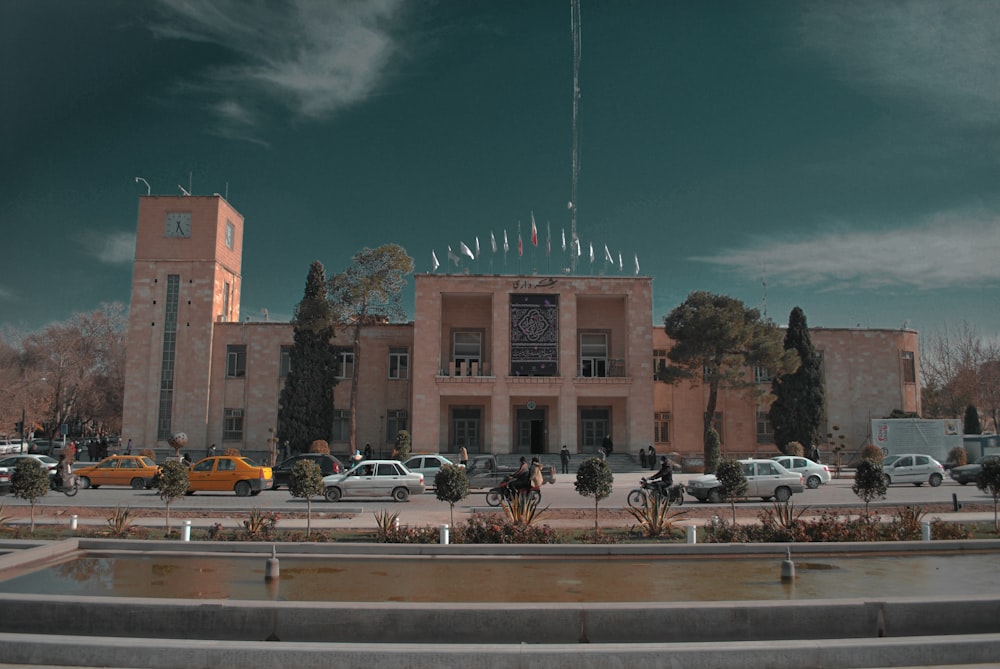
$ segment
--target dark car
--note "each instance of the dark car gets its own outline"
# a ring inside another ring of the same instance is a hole
[[[1000,455],[993,454],[984,456],[980,458],[974,463],[952,467],[949,471],[950,477],[958,483],[964,485],[975,482],[985,463],[1000,460]]]
[[[339,473],[345,470],[342,464],[335,456],[319,453],[303,453],[291,457],[283,461],[272,469],[274,480],[274,490],[282,486],[287,487],[291,476],[292,469],[296,463],[302,460],[314,461],[320,468],[323,477]]]

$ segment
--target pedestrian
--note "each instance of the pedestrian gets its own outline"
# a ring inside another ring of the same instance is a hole
[[[647,459],[649,466],[651,471],[656,469],[656,451],[653,445],[651,443],[648,448]]]
[[[103,459],[108,457],[108,452],[109,444],[108,440],[106,436],[102,436],[100,440],[99,453],[100,458]]]
[[[562,471],[563,474],[569,474],[569,467],[571,456],[570,452],[565,444],[561,447],[560,455],[560,459]]]
[[[468,453],[466,447],[462,446],[459,452],[459,459],[460,463],[463,467],[467,466],[468,462]]]
[[[364,449],[364,460],[371,460],[373,456],[373,451],[370,443],[366,443]]]
[[[129,437],[126,448],[126,455],[131,455],[133,450],[133,439]]]
[[[647,466],[647,461],[646,450],[641,447],[639,452],[640,460],[640,465],[644,470]]]
[[[606,459],[607,454],[603,446],[597,448],[597,454],[600,459],[600,460],[605,461]]]
[[[183,455],[181,462],[184,466],[190,469],[193,463],[191,457],[189,453],[185,452]]]
[[[606,455],[610,456],[613,452],[613,444],[612,439],[610,434],[607,434],[604,439],[602,443],[602,447]]]
[[[212,443],[206,452],[206,457],[210,457],[215,455],[216,451],[216,444]]]
[[[811,458],[814,462],[819,463],[820,461],[820,454],[817,446],[813,445],[811,453]]]

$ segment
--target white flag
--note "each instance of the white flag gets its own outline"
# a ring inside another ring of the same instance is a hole
[[[562,247],[562,251],[565,252],[567,247],[566,240],[565,231],[563,228],[561,234]]]
[[[595,258],[595,255],[593,246],[592,242],[590,243],[589,244],[589,254],[590,262],[593,263]]]
[[[460,242],[460,252],[465,255],[474,260],[475,256],[471,250],[464,242]]]
[[[436,256],[436,254],[434,250],[432,250],[432,272],[436,271],[440,265],[440,264]]]
[[[613,265],[614,263],[614,259],[611,254],[609,250],[607,245],[605,243],[605,259]]]
[[[505,254],[509,251],[509,247],[507,234],[506,230],[504,230],[503,241],[503,249]]]
[[[623,259],[622,254],[619,250],[618,258],[620,271],[623,270]]]
[[[476,257],[480,257],[480,244],[478,236],[476,236],[475,241],[475,253]]]
[[[458,265],[461,259],[454,253],[448,244],[448,259],[456,265]]]
[[[492,231],[491,231],[490,235],[491,239],[491,243],[492,253],[496,254],[497,250],[497,243],[494,235]]]
[[[580,240],[576,238],[575,243],[577,256],[580,257],[582,254]]]
[[[639,262],[637,256],[637,252],[634,257],[635,261],[635,274],[638,275],[640,271],[640,269]]]

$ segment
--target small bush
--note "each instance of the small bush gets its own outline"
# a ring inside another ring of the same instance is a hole
[[[259,508],[254,508],[243,522],[247,537],[252,540],[272,540],[274,531],[280,516],[276,513],[265,511]]]
[[[644,504],[641,508],[626,507],[626,511],[630,513],[638,522],[643,536],[651,538],[672,535],[674,528],[674,523],[687,515],[687,511],[679,510],[672,510],[668,497],[661,497],[657,495],[647,494],[644,498]]]
[[[228,447],[223,450],[222,454],[223,456],[240,457],[241,453],[239,449],[231,447]]]
[[[862,449],[860,453],[860,459],[866,460],[881,464],[885,456],[880,448],[872,444],[866,444]]]
[[[308,451],[310,453],[330,454],[329,446],[328,442],[324,440],[320,439],[318,440],[314,440],[310,445]]]
[[[805,451],[803,446],[800,442],[796,441],[791,441],[786,444],[784,454],[792,456],[803,456]]]
[[[954,466],[962,466],[968,464],[968,454],[964,446],[955,446],[949,451],[946,461]]]
[[[529,525],[518,523],[499,517],[494,514],[473,514],[467,522],[458,526],[454,534],[454,542],[468,544],[554,544],[561,543],[561,539],[558,533],[547,525]]]
[[[117,506],[112,516],[106,520],[106,525],[114,536],[121,538],[129,536],[132,524],[134,523],[133,512],[129,507],[122,508]]]
[[[139,456],[147,457],[155,462],[156,458],[155,450],[148,448],[143,449],[139,451]]]

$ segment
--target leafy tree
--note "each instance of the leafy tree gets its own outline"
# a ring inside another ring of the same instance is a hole
[[[718,467],[721,456],[721,443],[718,432],[714,428],[710,428],[706,436],[705,443],[705,452],[704,469],[705,473],[715,473]]]
[[[979,416],[979,412],[975,406],[970,404],[966,407],[964,417],[964,434],[975,435],[983,434]]]
[[[394,457],[401,461],[407,460],[410,456],[411,450],[411,437],[409,432],[405,430],[400,430],[397,434],[395,440],[395,447],[393,453]]]
[[[748,492],[748,483],[741,463],[732,459],[723,459],[719,464],[715,475],[720,484],[720,497],[731,504],[733,523],[736,524],[736,516],[735,505],[736,501],[745,497]]]
[[[334,332],[334,313],[326,298],[326,279],[324,267],[318,260],[311,264],[307,278],[304,296],[297,306],[293,320],[293,346],[290,352],[290,369],[280,396],[278,415],[278,437],[288,442],[293,452],[303,452],[315,439],[330,440],[334,416],[333,389],[336,383],[336,359],[331,342]]]
[[[598,507],[600,500],[607,498],[612,492],[614,478],[609,464],[600,458],[588,458],[582,462],[578,469],[574,485],[577,492],[582,496],[595,497],[595,532],[598,528]]]
[[[470,491],[469,481],[464,468],[450,463],[442,466],[435,475],[434,484],[436,498],[440,501],[448,502],[450,506],[451,524],[454,528],[454,505],[467,497]]]
[[[47,494],[50,488],[50,479],[47,468],[38,460],[25,458],[18,461],[11,478],[11,490],[13,495],[30,503],[30,531],[33,536],[35,527],[34,514],[35,505],[37,500]]]
[[[869,508],[870,502],[876,499],[885,499],[888,487],[886,479],[881,463],[874,460],[865,458],[860,460],[856,468],[852,490],[865,503],[865,516],[869,517]]]
[[[294,498],[305,498],[307,505],[307,537],[311,536],[311,497],[324,495],[324,486],[322,473],[318,464],[310,460],[300,460],[295,463],[290,474],[289,485],[289,491]]]
[[[180,462],[174,460],[170,460],[161,465],[160,470],[154,478],[153,487],[158,490],[160,498],[166,503],[166,533],[170,534],[170,507],[172,503],[186,494],[189,486],[189,472],[187,466]]]
[[[350,401],[350,431],[349,441],[351,453],[357,449],[357,400],[360,383],[361,353],[361,333],[363,327],[406,319],[406,314],[401,305],[401,293],[405,283],[404,275],[413,272],[413,261],[401,246],[394,244],[387,244],[374,249],[364,248],[353,257],[351,265],[343,272],[330,278],[328,285],[329,301],[338,322],[351,329],[354,360],[351,382]]]
[[[978,489],[991,495],[994,503],[994,515],[995,531],[1000,532],[1000,519],[998,519],[998,506],[1000,506],[1000,460],[992,459],[982,464],[982,469],[977,476],[976,484]]]
[[[821,442],[821,427],[823,419],[825,402],[821,361],[812,344],[805,316],[800,307],[796,307],[791,311],[783,345],[786,351],[795,351],[801,363],[795,371],[785,374],[775,375],[772,382],[772,394],[776,397],[769,410],[769,419],[774,432],[775,444],[781,452],[788,454],[787,443],[795,441],[807,447],[815,446]]]
[[[703,437],[707,472],[709,456],[708,434],[715,414],[720,386],[755,391],[754,378],[747,378],[746,369],[756,367],[766,367],[773,376],[791,373],[799,363],[795,350],[783,350],[780,332],[774,324],[763,321],[757,309],[748,309],[740,300],[703,291],[694,291],[664,319],[665,331],[674,343],[667,355],[672,364],[664,366],[660,374],[661,380],[677,383],[684,379],[701,380],[708,385],[709,391],[704,416]]]

